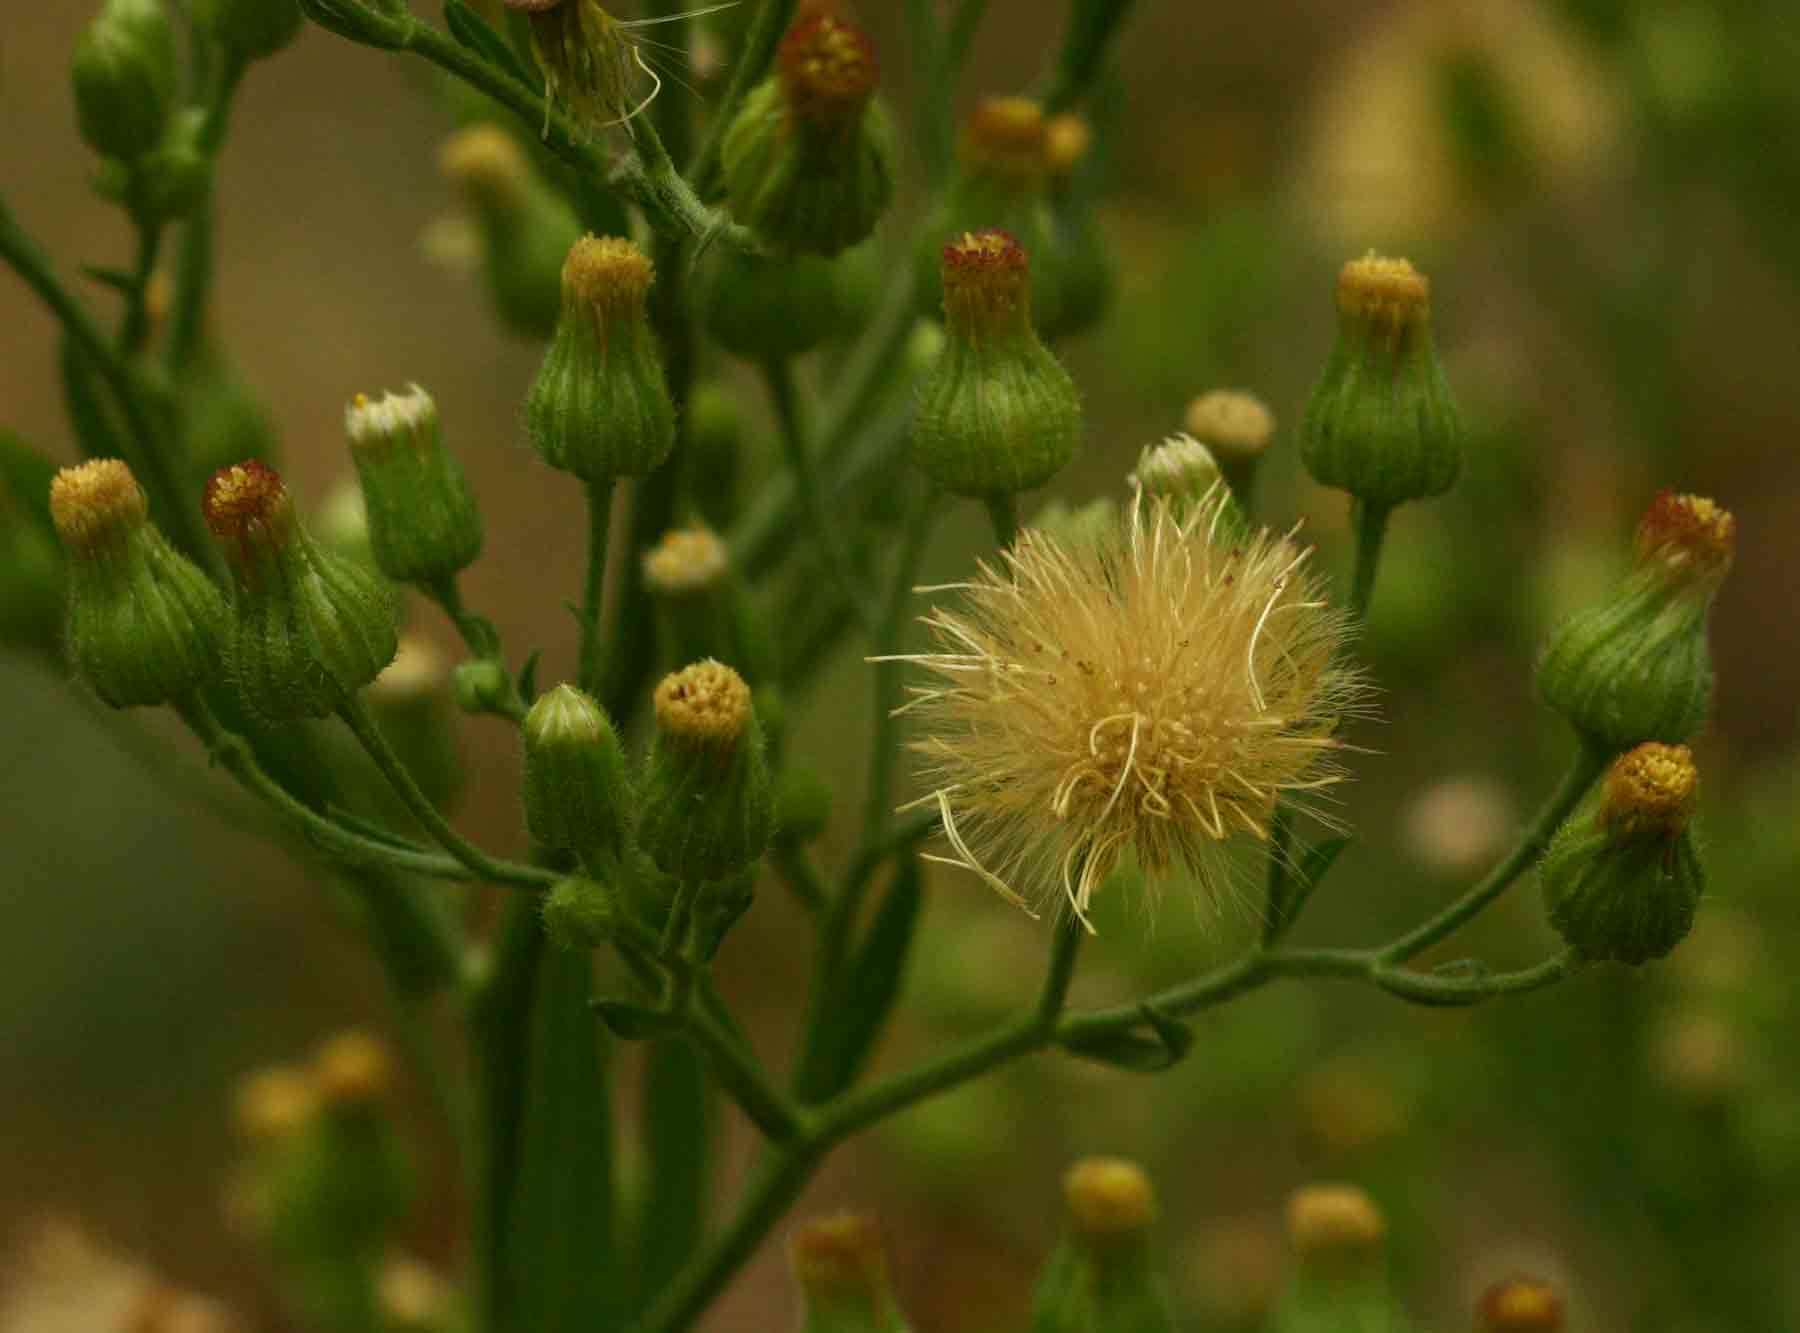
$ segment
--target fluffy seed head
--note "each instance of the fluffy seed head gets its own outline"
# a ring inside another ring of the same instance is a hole
[[[60,470],[51,483],[49,503],[56,531],[65,548],[76,555],[115,541],[147,520],[147,500],[126,463],[116,459],[98,459]]]
[[[664,677],[654,695],[654,709],[659,730],[674,739],[711,748],[733,746],[751,722],[751,697],[748,685],[734,669],[710,658]]]
[[[1339,721],[1364,705],[1366,686],[1336,659],[1347,628],[1304,569],[1310,552],[1266,530],[1230,545],[1219,538],[1225,496],[1222,489],[1178,515],[1167,501],[1142,499],[1112,535],[1068,548],[1034,528],[969,582],[936,591],[959,591],[960,604],[931,612],[934,651],[908,658],[938,678],[911,691],[922,767],[955,856],[939,859],[971,870],[1011,901],[1028,908],[1059,886],[1083,921],[1093,891],[1127,851],[1152,874],[1179,862],[1209,887],[1217,881],[1218,849],[1236,831],[1266,839],[1276,798],[1324,788],[1341,778],[1332,761]]]
[[[1646,741],[1615,760],[1605,776],[1599,819],[1614,834],[1621,837],[1673,836],[1686,827],[1698,795],[1698,773],[1689,747]]]
[[[1267,448],[1275,431],[1275,418],[1269,408],[1253,394],[1219,388],[1195,398],[1187,407],[1184,423],[1189,434],[1210,448],[1216,457],[1226,461],[1248,460],[1260,456]]]

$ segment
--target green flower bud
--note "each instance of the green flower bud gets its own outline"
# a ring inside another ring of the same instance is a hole
[[[57,655],[65,617],[65,563],[51,537],[16,498],[4,481],[0,479],[0,646],[50,657]]]
[[[448,670],[440,653],[426,640],[413,636],[402,636],[395,660],[374,680],[367,693],[369,709],[383,735],[429,800],[440,809],[449,806],[462,786],[463,770],[456,742],[455,717]]]
[[[1176,434],[1155,445],[1145,446],[1134,469],[1127,478],[1135,488],[1152,497],[1164,497],[1187,504],[1201,502],[1224,482],[1220,468],[1209,448],[1189,435]]]
[[[695,660],[712,656],[732,664],[749,679],[759,680],[768,676],[773,649],[751,603],[731,571],[727,546],[710,528],[692,527],[669,531],[644,557],[644,577],[668,628],[668,638],[678,659]]]
[[[97,460],[58,472],[50,491],[51,514],[68,559],[69,588],[66,645],[71,664],[105,702],[115,707],[158,705],[182,698],[217,677],[227,618],[224,599],[203,573],[169,544],[148,520],[147,499],[126,465],[116,460]]]
[[[577,952],[589,951],[606,942],[615,930],[617,909],[612,892],[604,885],[592,879],[580,876],[571,876],[558,882],[545,899],[543,917],[547,934],[558,947]]]
[[[873,1218],[848,1213],[807,1222],[795,1230],[789,1242],[789,1259],[803,1297],[802,1333],[907,1333],[889,1283],[885,1253]]]
[[[297,0],[195,0],[193,14],[196,25],[223,45],[234,60],[247,61],[270,57],[282,50],[297,37],[303,21]]]
[[[1562,1333],[1564,1326],[1563,1301],[1556,1288],[1545,1282],[1527,1277],[1512,1277],[1495,1284],[1484,1293],[1477,1307],[1476,1333]]]
[[[78,38],[71,67],[78,126],[84,142],[101,155],[129,162],[153,150],[164,137],[176,96],[177,66],[175,34],[160,0],[109,0]]]
[[[1279,1302],[1271,1326],[1275,1333],[1317,1333],[1322,1330],[1387,1329],[1395,1326],[1396,1314],[1386,1275],[1386,1218],[1365,1191],[1351,1185],[1322,1184],[1303,1187],[1289,1197],[1286,1219],[1289,1241],[1297,1267]]]
[[[1032,308],[1040,331],[1063,333],[1063,267],[1059,261],[1057,227],[1049,202],[1050,126],[1039,103],[1023,97],[995,97],[981,101],[965,125],[958,144],[958,170],[923,229],[915,258],[919,313],[936,314],[941,256],[938,237],[988,229],[1008,232],[1032,258],[1030,278]]]
[[[646,298],[654,275],[650,260],[629,240],[589,237],[579,240],[568,254],[562,276],[562,314],[526,404],[527,427],[534,446],[549,465],[593,483],[646,475],[666,461],[675,440],[675,411],[646,311]]]
[[[414,385],[403,395],[388,394],[376,402],[359,393],[346,412],[346,431],[365,499],[371,544],[377,565],[390,579],[426,586],[443,583],[476,559],[483,541],[482,520],[462,469],[443,444],[436,403],[421,387]]]
[[[743,359],[760,362],[796,357],[825,342],[853,334],[867,319],[873,294],[869,276],[873,252],[860,248],[831,258],[809,255],[770,259],[720,247],[713,255],[701,293],[702,313],[707,330],[726,350]]]
[[[203,499],[203,514],[232,568],[236,586],[228,660],[239,692],[250,710],[269,720],[327,716],[341,707],[350,695],[375,679],[397,654],[393,589],[367,568],[323,550],[304,529],[280,475],[257,461],[248,461],[220,470],[208,481]]]
[[[721,158],[727,200],[734,215],[780,251],[833,255],[867,238],[892,199],[894,142],[888,115],[874,93],[879,74],[875,53],[865,33],[839,16],[819,14],[801,18],[786,34],[777,53],[775,74],[751,91],[723,138]]]
[[[1571,618],[1554,633],[1538,666],[1537,683],[1541,697],[1593,745],[1616,751],[1645,740],[1683,742],[1704,724],[1711,702],[1713,675],[1707,637],[1707,619],[1712,600],[1732,564],[1735,540],[1735,519],[1707,498],[1665,492],[1657,497],[1638,526],[1634,567],[1610,599]]]
[[[666,873],[691,884],[719,880],[758,861],[769,840],[773,820],[771,788],[761,727],[752,708],[749,688],[737,671],[708,659],[665,677],[655,691],[656,734],[645,769],[639,842],[656,865]]]
[[[1347,491],[1362,503],[1384,509],[1403,502],[1442,494],[1454,483],[1461,466],[1462,426],[1430,334],[1430,282],[1406,261],[1370,255],[1343,265],[1337,287],[1339,334],[1322,377],[1310,397],[1300,429],[1300,452],[1306,469],[1319,483]]]
[[[790,765],[780,774],[775,791],[775,838],[781,842],[798,845],[810,842],[821,836],[828,827],[833,803],[833,786],[814,769],[801,765]]]
[[[185,219],[204,202],[211,190],[214,161],[203,140],[205,113],[197,108],[186,108],[173,118],[163,139],[153,150],[128,164],[115,164],[101,175],[97,187],[127,209],[139,223],[155,226]]]
[[[484,659],[474,659],[459,664],[452,673],[453,692],[459,709],[471,714],[504,713],[513,697],[513,685],[500,662]]]
[[[943,250],[943,280],[947,341],[940,359],[919,390],[912,439],[913,460],[934,483],[951,492],[976,497],[1010,494],[1044,484],[1072,459],[1080,442],[1082,419],[1079,395],[1067,372],[1037,338],[1030,319],[1029,262],[1016,240],[1001,231],[965,234]]]
[[[623,856],[629,841],[634,801],[624,753],[609,718],[593,698],[565,683],[543,694],[532,706],[524,722],[525,764],[523,791],[527,825],[534,839],[545,846],[577,855],[584,866],[595,868]]]
[[[505,326],[525,338],[546,339],[554,332],[562,302],[562,268],[571,248],[582,236],[580,223],[566,202],[537,176],[522,147],[498,125],[480,124],[458,132],[447,140],[440,155],[440,168],[462,196],[480,228],[483,271],[494,307]]]
[[[1538,870],[1550,922],[1564,941],[1585,961],[1612,960],[1636,965],[1665,956],[1689,933],[1704,885],[1704,873],[1688,829],[1698,789],[1698,777],[1689,748],[1646,741],[1614,761],[1598,791],[1556,833]]]
[[[1172,1333],[1174,1326],[1164,1285],[1153,1263],[1149,1235],[1157,1214],[1156,1198],[1147,1177],[1135,1163],[1119,1159],[1097,1158],[1078,1162],[1063,1178],[1068,1231],[1047,1265],[1034,1294],[1033,1333],[1089,1333],[1092,1329],[1116,1333]]]
[[[1217,389],[1191,400],[1186,410],[1183,423],[1188,434],[1206,446],[1219,465],[1241,506],[1249,504],[1256,472],[1272,441],[1276,425],[1273,413],[1260,399],[1246,392]]]

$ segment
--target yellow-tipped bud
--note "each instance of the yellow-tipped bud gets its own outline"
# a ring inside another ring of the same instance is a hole
[[[1386,1239],[1386,1219],[1378,1206],[1365,1191],[1352,1185],[1320,1184],[1303,1187],[1290,1196],[1286,1212],[1287,1229],[1291,1247],[1305,1269],[1326,1274],[1365,1272],[1379,1262]]]
[[[515,138],[494,124],[478,124],[456,132],[445,141],[439,153],[439,166],[445,178],[479,208],[509,210],[524,207],[534,182],[529,162]]]
[[[1218,388],[1195,398],[1186,409],[1184,423],[1187,433],[1210,449],[1221,463],[1232,464],[1257,460],[1264,454],[1273,439],[1276,425],[1274,414],[1260,399],[1246,392]]]
[[[1142,1233],[1157,1220],[1157,1199],[1148,1177],[1137,1163],[1121,1158],[1089,1158],[1074,1164],[1064,1176],[1063,1189],[1070,1222],[1078,1233],[1097,1243]]]
[[[1562,1298],[1556,1289],[1548,1283],[1528,1277],[1513,1277],[1495,1284],[1484,1293],[1477,1308],[1477,1333],[1560,1333],[1564,1326]]]
[[[276,1142],[286,1139],[305,1126],[319,1108],[319,1091],[313,1076],[307,1070],[286,1066],[275,1066],[247,1075],[238,1085],[233,1094],[233,1118],[240,1132],[252,1142]]]
[[[144,525],[148,516],[147,498],[126,464],[114,459],[100,459],[60,471],[50,485],[50,511],[59,537],[72,556],[79,556],[106,547],[118,545]]]
[[[723,541],[710,528],[694,527],[669,531],[644,557],[645,581],[653,592],[664,597],[681,598],[703,593],[717,587],[729,572],[729,554]]]
[[[1093,141],[1093,130],[1085,119],[1073,113],[1063,113],[1049,119],[1045,125],[1044,149],[1046,165],[1053,175],[1063,177],[1070,175],[1080,166],[1090,152]]]
[[[960,151],[965,165],[972,171],[989,174],[1023,184],[1040,184],[1050,164],[1049,150],[1050,128],[1040,103],[1024,97],[993,97],[981,102],[964,126]]]
[[[385,1045],[367,1032],[352,1030],[334,1036],[321,1047],[314,1060],[312,1076],[321,1106],[328,1108],[350,1108],[367,1106],[386,1098],[393,1081],[392,1059]]]
[[[893,1303],[880,1233],[874,1219],[865,1215],[846,1213],[807,1222],[795,1230],[789,1242],[789,1260],[805,1300],[807,1333],[882,1333],[902,1327]]]

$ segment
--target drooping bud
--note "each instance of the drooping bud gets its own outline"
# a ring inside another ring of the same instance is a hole
[[[458,707],[467,713],[508,715],[516,697],[516,690],[502,663],[487,659],[472,659],[459,664],[452,673],[452,688]]]
[[[1688,829],[1698,792],[1698,776],[1689,748],[1646,741],[1615,760],[1600,787],[1554,836],[1538,872],[1551,925],[1583,961],[1611,960],[1637,965],[1667,955],[1691,930],[1705,875]]]
[[[874,253],[860,248],[830,258],[814,255],[768,258],[721,247],[712,257],[700,295],[706,329],[731,354],[755,362],[787,359],[804,353],[825,342],[854,334],[866,319],[874,295],[871,269]]]
[[[1360,502],[1382,511],[1403,502],[1442,494],[1454,483],[1461,466],[1462,424],[1436,353],[1430,326],[1430,284],[1408,261],[1372,255],[1344,264],[1337,284],[1338,336],[1326,367],[1309,400],[1300,430],[1300,451],[1305,468],[1319,483],[1347,491]]]
[[[562,314],[525,406],[531,442],[549,465],[593,483],[646,475],[665,462],[675,442],[675,413],[645,306],[654,271],[648,257],[628,239],[588,237],[577,242],[569,253],[562,272]]]
[[[562,684],[537,698],[524,721],[525,767],[523,791],[528,829],[542,845],[576,855],[585,866],[598,871],[623,855],[629,840],[633,808],[632,791],[622,747],[607,715],[593,699],[572,685]]]
[[[302,17],[297,0],[195,0],[194,22],[224,46],[235,61],[248,61],[270,57],[282,50],[296,38],[302,25]],[[385,7],[389,0],[375,0],[375,8]]]
[[[1316,1329],[1395,1328],[1396,1313],[1387,1283],[1385,1257],[1386,1219],[1365,1191],[1348,1185],[1314,1185],[1297,1190],[1289,1199],[1286,1218],[1289,1242],[1297,1264],[1277,1307],[1271,1327],[1277,1333],[1306,1333]]]
[[[1120,1333],[1170,1333],[1174,1326],[1164,1285],[1153,1261],[1149,1236],[1157,1215],[1157,1201],[1147,1176],[1135,1163],[1121,1159],[1097,1158],[1078,1162],[1063,1178],[1068,1229],[1037,1284],[1033,1304],[1033,1329],[1041,1333],[1080,1333],[1095,1329],[1116,1330]]]
[[[393,591],[374,571],[324,550],[306,533],[280,475],[257,461],[247,461],[218,471],[206,485],[202,510],[232,569],[236,586],[228,654],[231,674],[248,707],[269,720],[328,716],[392,662],[398,649]]]
[[[967,233],[944,248],[942,270],[947,340],[943,353],[919,390],[912,439],[913,459],[934,483],[953,493],[977,497],[1008,495],[1044,484],[1072,459],[1081,441],[1082,417],[1079,395],[1070,376],[1037,337],[1032,326],[1028,258],[1014,238],[1002,232]]]
[[[801,1333],[905,1333],[906,1326],[889,1285],[886,1260],[877,1226],[871,1217],[848,1213],[807,1222],[795,1230],[789,1244],[790,1263],[805,1302]]]
[[[481,517],[460,465],[444,446],[435,401],[416,384],[403,395],[387,394],[377,401],[358,394],[346,411],[346,432],[365,498],[372,548],[378,566],[393,580],[429,586],[448,580],[474,560],[481,551],[483,536]]]
[[[719,880],[758,861],[768,843],[773,820],[771,787],[761,726],[752,707],[749,687],[737,672],[715,660],[705,660],[665,677],[654,692],[656,733],[645,771],[639,842],[658,867],[688,884]]]
[[[1634,566],[1610,599],[1569,619],[1552,637],[1537,670],[1540,696],[1592,744],[1614,751],[1649,739],[1673,743],[1688,739],[1704,723],[1711,701],[1713,674],[1707,639],[1707,618],[1712,600],[1730,567],[1736,542],[1733,516],[1707,498],[1663,492],[1655,499],[1638,527]]]
[[[444,143],[439,162],[445,177],[457,188],[480,228],[482,266],[495,311],[507,328],[524,337],[546,339],[554,332],[562,302],[562,268],[571,248],[582,236],[580,223],[566,202],[538,177],[520,144],[497,125],[479,124],[460,131]]]
[[[157,148],[168,126],[176,94],[177,68],[175,35],[161,0],[109,0],[78,38],[71,67],[78,126],[84,141],[99,154],[128,163]]]
[[[227,620],[224,598],[202,572],[168,543],[149,522],[147,499],[126,464],[115,460],[97,460],[58,472],[50,491],[52,518],[68,559],[67,651],[72,665],[104,701],[115,707],[159,705],[182,698],[217,677]]]
[[[547,896],[543,908],[543,919],[547,934],[559,947],[577,952],[591,950],[606,942],[615,930],[617,909],[611,889],[598,881],[582,876],[570,876],[558,882]]]
[[[1246,392],[1216,389],[1191,400],[1183,417],[1187,433],[1207,447],[1220,466],[1240,504],[1248,505],[1257,468],[1273,439],[1276,424],[1273,413],[1260,399]]]
[[[878,67],[873,47],[862,30],[834,13],[802,16],[780,42],[774,74],[751,91],[723,138],[721,156],[726,194],[732,213],[779,252],[833,255],[867,238],[892,199],[894,142],[887,113],[875,95]]]
[[[1562,1298],[1556,1288],[1545,1281],[1519,1276],[1506,1279],[1491,1286],[1482,1296],[1476,1311],[1477,1333],[1562,1333],[1564,1323]]]

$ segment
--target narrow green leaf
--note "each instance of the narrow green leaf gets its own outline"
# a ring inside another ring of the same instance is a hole
[[[1288,865],[1280,879],[1281,891],[1276,893],[1277,881],[1272,871],[1270,900],[1264,925],[1264,944],[1269,945],[1280,939],[1296,922],[1309,899],[1353,839],[1348,836],[1333,836],[1307,847],[1296,863]],[[1291,860],[1291,849],[1283,849],[1284,859]]]
[[[461,0],[446,0],[444,11],[447,26],[455,39],[490,65],[506,73],[530,90],[542,93],[542,81],[526,69],[510,45],[478,14]]]
[[[17,434],[0,427],[0,484],[43,530],[46,535],[54,535],[48,502],[49,489],[57,471],[57,465],[29,445]]]
[[[532,649],[518,675],[517,688],[522,700],[528,708],[537,698],[537,673],[541,657],[541,649]]]
[[[872,1052],[900,990],[922,906],[922,880],[917,859],[909,857],[902,862],[884,900],[862,942],[835,983],[836,994],[830,1005],[831,1021],[817,1025],[795,1080],[795,1092],[803,1101],[818,1102],[831,1097],[853,1083]]]
[[[637,1041],[665,1035],[675,1030],[680,1025],[668,1015],[627,1001],[614,999],[595,999],[590,1006],[614,1035],[624,1040]]]
[[[80,269],[83,275],[96,282],[128,294],[135,293],[138,287],[138,281],[135,274],[115,268],[88,264],[83,264]]]
[[[519,1175],[506,1251],[509,1279],[518,1298],[519,1328],[538,1333],[570,1333],[614,1325],[623,1268],[615,1249],[613,1129],[607,1036],[593,1023],[589,1010],[592,973],[591,955],[552,949],[543,954],[531,1025],[529,1084],[524,1108]]]
[[[686,1040],[664,1039],[650,1046],[643,1105],[643,1129],[647,1171],[641,1218],[636,1229],[639,1245],[636,1267],[638,1297],[634,1311],[645,1308],[697,1250],[703,1238],[711,1165],[711,1121],[708,1084],[700,1056]]]

